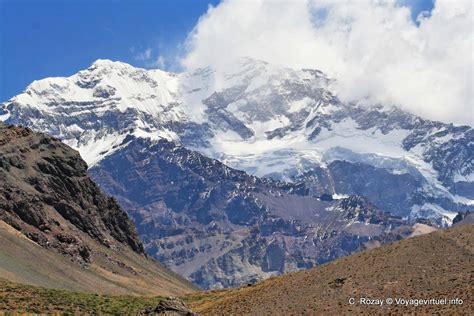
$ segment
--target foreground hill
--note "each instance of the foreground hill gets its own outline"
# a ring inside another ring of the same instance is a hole
[[[473,314],[474,225],[462,225],[445,230],[407,239],[369,251],[342,258],[325,265],[316,268],[269,279],[254,285],[231,290],[210,292],[191,296],[193,310],[204,315],[241,315],[245,314],[268,315],[324,314],[333,315],[337,313],[355,314],[357,313],[372,314],[392,312],[396,314],[407,313],[431,314],[436,312],[442,314]],[[463,301],[463,305],[413,305],[405,306],[397,303],[396,298],[407,299],[459,299]],[[360,298],[384,300],[383,305],[369,305],[361,304]],[[394,300],[390,306],[386,302],[387,297]],[[349,298],[354,298],[354,305],[349,304]]]
[[[0,124],[0,221],[0,278],[23,283],[47,287],[89,291],[99,293],[124,294],[180,295],[192,291],[196,287],[147,257],[133,225],[125,213],[113,199],[103,194],[87,174],[87,166],[78,153],[55,138],[33,132],[29,129]]]
[[[463,225],[446,230],[407,239],[369,251],[347,257],[317,268],[273,278],[254,285],[236,289],[193,293],[183,298],[200,315],[281,315],[314,314],[333,315],[337,313],[344,314],[422,314],[447,314],[466,315],[472,313],[472,284],[474,241],[474,225]],[[51,313],[56,312],[94,314],[100,313],[132,315],[157,305],[161,297],[108,296],[62,290],[55,290],[17,284],[0,279],[0,310]],[[361,305],[360,298],[385,299],[389,298],[420,299],[458,299],[463,301],[463,305],[434,305],[406,306],[393,304],[389,306]],[[356,300],[354,305],[348,305],[350,297]]]

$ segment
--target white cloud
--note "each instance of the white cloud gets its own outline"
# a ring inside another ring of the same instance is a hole
[[[148,60],[152,59],[152,49],[150,48],[148,48],[143,51],[138,53],[135,57],[136,60],[143,61],[150,61]]]
[[[166,67],[166,61],[164,56],[163,55],[159,55],[153,63],[152,66],[154,66],[160,69],[165,69]]]
[[[473,80],[473,10],[470,1],[458,1],[438,0],[430,16],[420,14],[418,27],[411,21],[409,8],[396,5],[395,1],[324,1],[306,0],[297,1],[261,0],[247,1],[225,0],[216,7],[210,7],[208,11],[200,20],[186,42],[187,52],[181,63],[187,69],[210,65],[218,70],[229,66],[239,57],[246,56],[293,67],[308,67],[320,69],[338,81],[338,93],[343,100],[350,101],[367,98],[373,101],[399,105],[417,114],[433,119],[474,125]]]
[[[137,53],[134,58],[138,61],[142,62],[145,67],[150,68],[154,68],[165,69],[167,65],[166,62],[167,62],[166,58],[162,55],[158,55],[157,57],[153,49],[149,48],[148,48],[143,51]],[[135,48],[133,47],[132,46],[131,51],[133,53],[135,52]]]

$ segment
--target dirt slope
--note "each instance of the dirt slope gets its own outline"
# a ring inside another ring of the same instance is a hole
[[[340,259],[319,267],[270,279],[251,286],[242,287],[237,289],[194,294],[187,298],[195,312],[205,315],[241,315],[245,314],[268,315],[324,314],[328,315],[345,314],[410,313],[473,314],[474,270],[474,225],[464,225],[449,229],[403,240],[395,243]],[[413,305],[405,306],[397,303],[396,298],[411,299],[463,299],[463,305]],[[384,300],[383,305],[366,305],[361,302],[361,298]],[[389,297],[395,301],[390,305],[386,304]],[[349,304],[350,298],[354,298],[353,305]]]

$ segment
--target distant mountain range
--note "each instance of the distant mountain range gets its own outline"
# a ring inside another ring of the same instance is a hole
[[[137,224],[138,233],[144,242],[146,252],[203,287],[210,288],[233,286],[252,282],[271,275],[313,266],[353,252],[411,235],[416,221],[435,226],[449,226],[458,212],[472,210],[474,203],[474,129],[470,126],[461,126],[426,120],[396,108],[362,103],[348,104],[341,102],[333,91],[333,82],[318,70],[285,68],[250,59],[243,59],[225,73],[208,68],[181,74],[135,68],[124,63],[99,60],[87,69],[67,78],[50,78],[33,82],[23,93],[0,105],[0,118],[8,123],[23,125],[59,138],[77,150],[89,165],[89,173],[105,192],[115,197]]]

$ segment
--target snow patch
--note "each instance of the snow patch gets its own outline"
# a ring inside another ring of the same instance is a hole
[[[467,205],[474,205],[474,200],[466,198],[466,197],[461,196],[457,195],[453,195],[453,200],[455,203],[459,203]]]
[[[77,141],[63,141],[68,145],[76,149],[80,152],[81,156],[88,165],[90,167],[91,167],[107,156],[121,148],[120,144],[121,145],[126,136],[125,134],[120,135],[115,133],[113,133],[102,138],[91,141],[86,144],[77,146]]]
[[[342,199],[349,198],[349,195],[345,194],[341,194],[335,193],[332,196],[332,197],[334,200],[338,200]]]
[[[10,113],[8,112],[5,113],[0,115],[0,121],[5,121],[10,117]]]
[[[308,97],[304,97],[303,99],[297,101],[293,101],[290,105],[290,107],[288,111],[291,113],[296,112],[298,112],[315,104],[315,101],[312,99]]]
[[[474,182],[474,172],[467,175],[461,175],[460,173],[456,173],[454,176],[454,182]]]
[[[453,212],[445,210],[445,209],[438,205],[430,203],[425,203],[422,205],[414,205],[411,210],[412,211],[412,215],[415,215],[424,211],[432,212],[446,217],[452,221],[457,214],[456,212]]]

